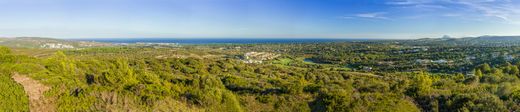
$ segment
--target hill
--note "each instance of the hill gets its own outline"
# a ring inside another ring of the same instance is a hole
[[[495,41],[520,41],[520,36],[479,36],[481,37],[477,37],[474,39],[480,40]]]
[[[415,45],[419,46],[430,45],[439,45],[460,46],[515,46],[520,45],[520,36],[488,36],[470,37],[456,38],[446,37],[446,36],[442,38],[426,38],[402,41],[402,43],[409,45]]]
[[[94,47],[109,46],[113,44],[105,43],[94,42],[80,41],[66,40],[50,38],[34,37],[17,37],[13,38],[0,38],[0,45],[3,46],[18,48],[47,48],[56,49],[79,48]]]

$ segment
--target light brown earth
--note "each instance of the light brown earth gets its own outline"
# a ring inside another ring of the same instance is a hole
[[[12,77],[15,81],[23,86],[26,93],[29,97],[30,109],[31,112],[52,112],[54,111],[54,107],[52,104],[51,100],[46,99],[43,94],[44,94],[44,92],[49,90],[50,88],[38,82],[38,81],[24,75],[20,75],[17,73],[13,73]]]

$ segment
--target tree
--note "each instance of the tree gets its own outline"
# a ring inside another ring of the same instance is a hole
[[[412,87],[407,90],[407,94],[413,96],[421,96],[429,94],[431,90],[431,87],[433,83],[433,81],[428,74],[423,73],[425,72],[421,72],[414,76],[413,82],[414,80]]]
[[[516,66],[511,66],[510,68],[512,69],[508,72],[512,75],[519,75],[520,73],[520,71],[518,67]]]
[[[345,112],[352,111],[351,103],[352,103],[352,92],[344,89],[333,89],[325,92],[321,92],[319,97],[322,99],[321,102],[318,102],[318,105],[320,105],[324,106],[325,111],[330,112]]]
[[[520,103],[520,90],[516,90],[512,92],[511,93],[509,96],[510,100],[511,99],[516,103]]]
[[[11,53],[11,50],[10,49],[6,47],[0,46],[0,55],[9,54]]]
[[[482,71],[482,72],[486,73],[490,73],[492,69],[491,68],[489,64],[485,63],[481,65],[480,68]]]
[[[429,76],[429,75],[424,73],[423,71],[421,74],[420,72],[420,74],[416,76],[415,80],[417,84],[416,84],[418,91],[419,94],[422,95],[429,93],[431,90],[431,86],[433,82],[433,81]]]
[[[479,69],[475,69],[475,76],[482,77],[483,75],[482,71]]]

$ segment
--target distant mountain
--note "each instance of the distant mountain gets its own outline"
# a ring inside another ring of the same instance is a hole
[[[476,37],[476,39],[481,40],[485,40],[500,41],[520,41],[520,36],[479,36],[481,37]]]
[[[413,40],[404,41],[403,43],[411,45],[448,45],[467,46],[520,46],[520,36],[487,36],[471,37],[455,38],[447,36],[443,36],[442,38],[425,38]]]
[[[84,41],[80,41],[66,40],[50,38],[34,37],[18,37],[14,38],[0,38],[0,46],[14,47],[19,48],[48,48],[57,49],[78,48],[93,47],[108,46],[112,44],[108,43],[90,42]]]
[[[444,39],[451,39],[452,37],[448,35],[445,35],[441,38]]]

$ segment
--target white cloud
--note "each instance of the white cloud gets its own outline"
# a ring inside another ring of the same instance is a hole
[[[387,13],[383,12],[375,12],[373,13],[368,13],[356,14],[355,16],[363,18],[367,18],[382,19],[389,19],[383,15]]]
[[[481,15],[489,17],[493,17],[508,22],[515,23],[519,22],[517,14],[518,15],[520,14],[519,7],[513,5],[512,2],[508,1],[504,3],[497,3],[498,0],[489,0],[485,2],[474,2],[462,1],[457,3],[463,4],[474,10],[478,11]]]
[[[516,24],[520,24],[520,2],[517,1],[515,2],[511,0],[393,0],[386,3],[386,4],[395,6],[396,7],[407,8],[411,8],[415,10],[434,11],[429,13],[437,13],[441,16],[452,15],[457,15],[457,17],[463,18],[467,16],[472,17],[480,17],[478,19],[487,18],[491,20],[496,20],[504,22]],[[449,16],[454,17],[456,16]]]
[[[433,1],[431,0],[395,0],[387,2],[387,4],[392,5],[412,5],[423,4],[428,3]]]
[[[372,13],[367,13],[353,14],[355,15],[341,17],[341,18],[346,19],[362,18],[373,19],[390,19],[384,15],[388,13],[384,12],[370,12]]]

